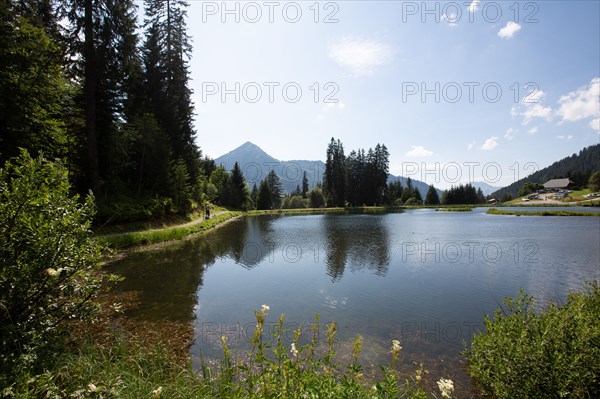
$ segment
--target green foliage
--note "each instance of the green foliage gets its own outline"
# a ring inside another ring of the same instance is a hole
[[[427,192],[425,200],[425,205],[438,205],[440,204],[440,200],[437,191],[433,185],[430,185]]]
[[[597,318],[600,313],[600,288],[597,281],[586,286],[585,292],[570,293],[566,303],[561,306],[552,304],[541,313],[534,312],[534,299],[522,292],[517,298],[505,298],[506,310],[496,312],[493,319],[485,317],[485,331],[476,335],[473,340],[471,349],[466,352],[469,363],[469,372],[479,383],[485,393],[499,399],[540,398],[546,399],[567,397],[572,398],[594,398],[600,396],[600,325]]]
[[[42,28],[32,25],[27,19],[18,16],[15,10],[7,4],[7,0],[0,0],[0,94],[0,158],[0,165],[12,157],[19,155],[19,148],[26,148],[33,153],[41,151],[52,157],[65,156],[68,152],[68,140],[62,118],[63,106],[67,93],[66,79],[61,63],[61,50],[51,39]]]
[[[265,179],[260,184],[259,190],[258,188],[256,207],[259,210],[268,210],[273,208],[272,198],[272,194],[269,186]]]
[[[590,192],[594,193],[595,192],[600,192],[600,171],[597,171],[591,175],[588,181],[588,187],[590,191]]]
[[[98,225],[102,225],[131,222],[139,220],[156,219],[160,219],[172,213],[175,209],[174,204],[172,199],[168,197],[161,197],[157,196],[152,198],[144,197],[133,197],[119,196],[108,202],[99,202],[98,209],[95,219]]]
[[[179,160],[171,164],[170,177],[169,179],[170,183],[170,192],[178,211],[182,214],[188,213],[192,207],[192,190],[190,182],[191,178],[186,164],[181,158]]]
[[[460,185],[456,187],[452,187],[448,190],[444,190],[442,197],[442,204],[447,205],[479,204],[485,203],[485,198],[483,194],[480,189],[475,189],[469,182],[465,185],[460,184]]]
[[[295,195],[293,196],[289,196],[284,198],[282,205],[282,209],[297,209],[306,208],[307,206],[307,200],[303,199],[301,195]]]
[[[510,195],[511,199],[516,197],[519,189],[525,182],[544,183],[551,179],[568,177],[574,182],[576,187],[583,187],[593,172],[598,170],[598,166],[600,163],[600,144],[596,144],[585,148],[577,153],[558,161],[547,167],[537,171],[491,194],[497,198],[501,198],[505,195]]]
[[[321,208],[325,206],[325,199],[321,188],[319,187],[314,187],[314,188],[310,190],[307,194],[309,200],[309,204],[311,208]]]
[[[197,223],[184,227],[174,227],[162,229],[128,233],[106,235],[98,237],[98,241],[111,248],[120,249],[137,246],[152,244],[180,239],[187,236],[209,230],[229,219],[239,216],[241,212],[227,212],[211,217],[210,219],[201,221]]]
[[[399,179],[388,184],[388,205],[394,206],[401,205],[401,200],[403,193],[403,188]]]
[[[265,322],[268,317],[268,306],[260,310],[255,312],[257,324],[250,341],[253,347],[244,360],[238,358],[228,346],[227,338],[222,336],[223,357],[219,365],[211,366],[203,362],[199,373],[183,365],[171,355],[166,347],[160,344],[147,348],[132,338],[113,336],[108,344],[96,345],[87,342],[78,353],[63,353],[53,368],[36,375],[24,375],[1,392],[7,397],[28,398],[132,398],[178,399],[207,398],[250,399],[281,398],[330,398],[334,399],[391,398],[420,399],[440,397],[426,394],[422,378],[427,372],[422,369],[416,370],[416,378],[402,381],[395,367],[395,360],[383,368],[383,377],[368,382],[362,373],[359,358],[362,348],[361,336],[354,343],[352,364],[344,368],[334,361],[336,332],[336,323],[327,324],[326,344],[320,345],[318,338],[320,322],[319,315],[308,331],[286,331],[283,314],[275,324],[272,339],[265,336]],[[293,336],[290,346],[283,343],[283,337]],[[309,343],[300,345],[303,334],[308,334]]]
[[[90,222],[93,212],[93,200],[89,196],[83,204],[75,197],[71,197],[66,169],[60,165],[49,162],[40,157],[33,159],[24,150],[19,158],[5,164],[0,173],[0,272],[0,369],[10,368],[18,359],[20,366],[28,366],[35,363],[37,357],[51,346],[68,321],[88,319],[95,307],[91,300],[99,288],[103,279],[96,273],[101,259],[101,246],[91,239]]]
[[[537,192],[539,190],[543,189],[544,187],[543,185],[538,183],[527,182],[522,185],[520,189],[519,188],[518,196],[521,197]]]

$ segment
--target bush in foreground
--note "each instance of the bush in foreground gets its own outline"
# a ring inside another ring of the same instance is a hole
[[[42,158],[33,158],[24,150],[19,157],[0,168],[0,372],[14,373],[40,363],[42,353],[53,346],[68,321],[85,319],[92,314],[94,307],[92,299],[103,281],[95,271],[100,267],[101,247],[90,239],[90,221],[93,214],[93,200],[88,197],[83,204],[71,195],[66,169],[58,164],[46,161]]]
[[[519,297],[505,299],[506,311],[496,311],[493,319],[485,318],[485,331],[476,335],[473,340],[471,349],[466,352],[469,363],[469,371],[472,377],[476,378],[485,393],[496,398],[584,398],[600,398],[600,323],[598,322],[600,313],[600,288],[597,282],[587,284],[585,292],[571,293],[563,306],[552,304],[542,313],[535,313],[533,298],[522,293]]]

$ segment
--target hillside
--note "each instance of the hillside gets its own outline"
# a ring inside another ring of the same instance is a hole
[[[261,180],[265,178],[272,168],[280,178],[284,192],[292,192],[297,186],[301,186],[303,173],[306,172],[309,183],[309,187],[313,187],[317,183],[322,182],[322,178],[325,166],[324,162],[318,160],[314,161],[304,160],[294,160],[286,161],[278,160],[267,153],[258,146],[248,141],[235,149],[215,159],[215,164],[223,166],[226,170],[231,170],[236,162],[238,162],[243,172],[244,176],[250,187],[255,184],[258,186]],[[419,190],[424,199],[429,186],[425,183],[417,180],[412,180],[413,186]],[[406,178],[401,176],[388,175],[388,181],[394,181],[399,180],[403,186],[406,186]],[[442,192],[438,190],[438,196]]]
[[[556,162],[551,165],[532,174],[518,181],[491,194],[492,197],[499,198],[506,194],[510,194],[514,198],[518,196],[518,192],[521,186],[527,182],[538,183],[542,184],[551,179],[558,178],[568,177],[578,186],[582,186],[586,184],[589,177],[593,172],[600,169],[600,143],[583,149],[577,154],[572,155]]]

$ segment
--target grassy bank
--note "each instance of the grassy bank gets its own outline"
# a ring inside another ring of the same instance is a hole
[[[155,230],[116,234],[97,236],[97,240],[102,244],[114,249],[121,249],[181,239],[189,235],[207,231],[230,219],[240,216],[243,212],[237,212],[233,211],[220,214],[208,219],[189,226],[183,227],[174,226],[169,228]]]
[[[600,212],[578,212],[562,210],[555,210],[533,211],[511,211],[493,208],[492,208],[487,211],[487,214],[498,215],[526,216],[600,216]]]
[[[473,208],[473,207],[466,206],[464,207],[452,207],[438,208],[434,209],[437,211],[450,212],[471,212]]]

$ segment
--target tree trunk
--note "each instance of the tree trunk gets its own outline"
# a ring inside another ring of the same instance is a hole
[[[89,180],[92,191],[97,195],[100,187],[98,153],[97,142],[96,119],[96,80],[94,39],[93,12],[93,0],[85,0],[85,19],[84,23],[85,27],[84,31],[85,35],[84,50],[84,75],[85,79],[84,88],[85,118],[85,127],[87,139],[89,171]]]

